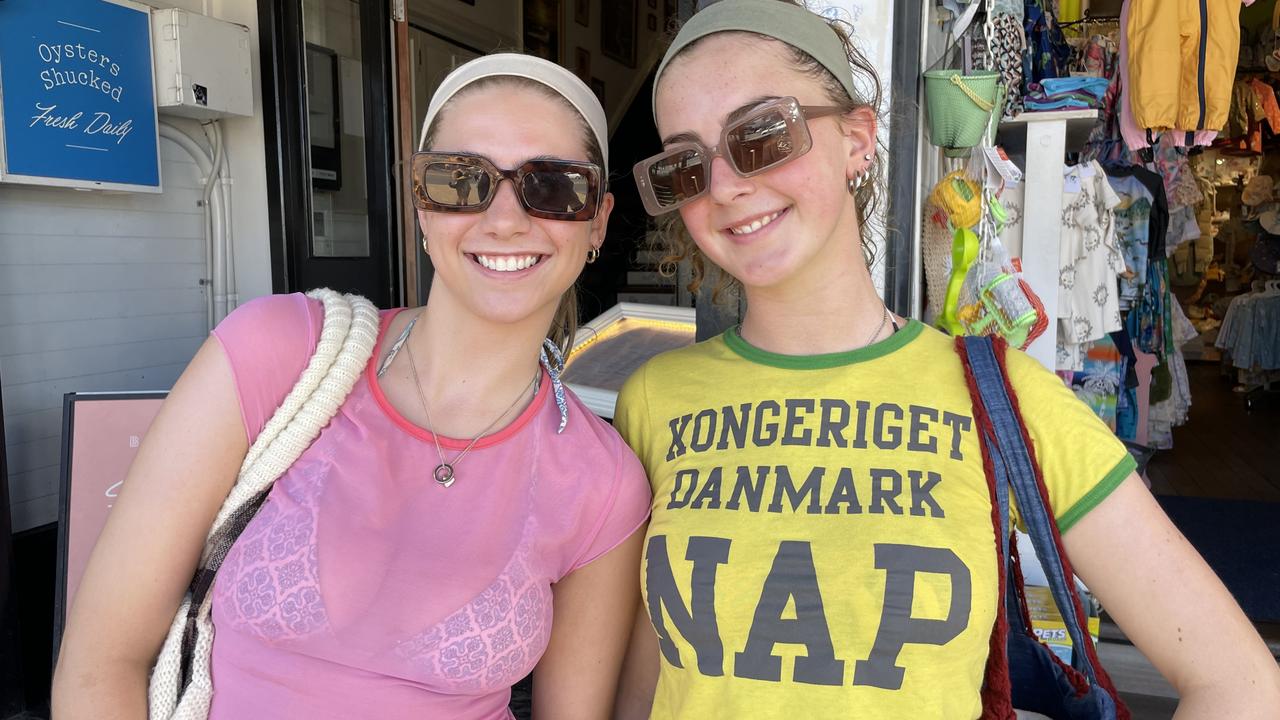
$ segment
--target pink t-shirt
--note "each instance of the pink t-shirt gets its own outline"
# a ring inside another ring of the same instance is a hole
[[[376,382],[376,355],[329,426],[274,486],[266,502],[227,555],[213,587],[212,719],[507,718],[510,686],[531,671],[547,647],[552,623],[552,583],[615,547],[646,521],[651,494],[641,464],[612,428],[568,392],[569,426],[558,436],[559,415],[547,376],[529,407],[506,428],[477,442],[457,467],[458,479],[449,489],[438,486],[430,476],[439,459],[430,433],[406,421],[387,401]],[[323,306],[298,294],[257,299],[236,310],[214,330],[233,367],[247,434],[252,442],[297,379],[314,350],[322,323]],[[440,438],[449,459],[469,441]],[[383,312],[382,335],[395,312]]]

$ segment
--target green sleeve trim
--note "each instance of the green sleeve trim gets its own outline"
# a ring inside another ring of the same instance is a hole
[[[882,340],[869,346],[850,351],[813,355],[786,355],[763,350],[752,345],[742,338],[736,326],[730,328],[722,334],[725,343],[734,352],[745,359],[763,365],[790,370],[817,370],[834,368],[880,358],[902,348],[921,334],[925,326],[917,320],[910,318],[901,329]]]
[[[1124,456],[1111,471],[1084,496],[1058,518],[1057,522],[1060,533],[1065,533],[1089,512],[1097,506],[1115,490],[1137,467],[1136,461],[1127,451]]]

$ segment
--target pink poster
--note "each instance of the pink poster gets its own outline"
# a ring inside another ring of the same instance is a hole
[[[69,475],[64,498],[65,566],[63,612],[69,607],[92,550],[142,440],[163,401],[163,393],[131,393],[112,396],[78,395],[68,404],[71,413],[69,437],[64,437],[64,443],[68,443]]]

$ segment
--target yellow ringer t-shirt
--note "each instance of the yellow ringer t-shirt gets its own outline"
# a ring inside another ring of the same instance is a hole
[[[629,378],[619,397],[614,424],[641,458],[655,494],[641,572],[645,599],[663,656],[652,718],[699,720],[711,718],[979,718],[979,695],[999,593],[990,498],[962,366],[949,337],[913,321],[881,343],[852,352],[802,357],[773,354],[750,346],[733,330],[708,341],[655,357]],[[1058,378],[1022,352],[1010,351],[1006,362],[1063,532],[1104,499],[1136,466],[1121,442]]]

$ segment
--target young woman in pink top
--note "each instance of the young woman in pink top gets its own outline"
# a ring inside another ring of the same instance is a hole
[[[606,117],[592,93],[566,69],[527,56],[493,55],[468,63],[446,78],[433,98],[412,167],[419,217],[436,273],[426,307],[383,312],[380,340],[366,372],[321,436],[275,484],[266,503],[229,552],[213,586],[212,718],[507,718],[510,685],[534,670],[536,717],[605,718],[635,605],[639,548],[651,500],[642,468],[614,431],[565,390],[538,359],[548,337],[565,349],[576,325],[573,282],[602,244],[613,197],[607,193]],[[58,717],[145,718],[147,675],[197,562],[202,542],[250,444],[293,385],[315,348],[323,313],[319,302],[293,295],[255,299],[225,319],[179,379],[142,447],[74,600],[55,678],[54,709]]]

